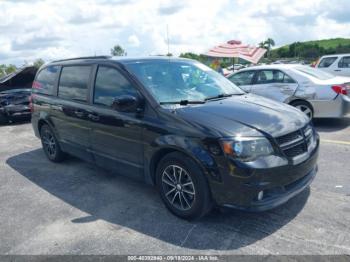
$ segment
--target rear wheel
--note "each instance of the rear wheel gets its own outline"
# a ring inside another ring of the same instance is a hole
[[[42,146],[45,153],[49,160],[50,160],[54,162],[59,162],[63,161],[65,157],[65,153],[62,151],[56,138],[53,132],[49,126],[45,124],[41,127],[40,131]]]
[[[196,219],[202,217],[210,211],[212,207],[212,202],[209,187],[205,176],[199,166],[190,158],[183,154],[175,152],[176,153],[171,153],[163,158],[160,162],[157,169],[156,178],[157,187],[160,193],[162,199],[168,209],[174,214],[179,217],[187,219]]]
[[[307,115],[309,119],[312,119],[313,117],[313,110],[310,104],[306,102],[302,101],[294,101],[296,102],[292,102],[291,105],[295,107]]]

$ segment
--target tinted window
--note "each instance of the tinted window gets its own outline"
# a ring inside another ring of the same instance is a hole
[[[59,97],[80,101],[87,101],[87,92],[90,74],[90,66],[70,66],[68,67],[63,67],[61,74],[59,86],[59,91],[58,93]]]
[[[95,83],[94,98],[94,103],[102,105],[111,106],[115,97],[122,95],[128,95],[137,96],[137,92],[131,84],[123,75],[113,68],[100,66],[98,70]]]
[[[36,93],[47,94],[52,94],[54,87],[59,68],[59,66],[48,66],[39,72],[35,82],[33,84],[33,89]]]
[[[281,71],[277,70],[260,70],[257,75],[256,84],[262,84],[281,83],[294,83],[296,82],[287,75]]]
[[[242,85],[250,85],[251,83],[255,72],[253,71],[246,71],[232,75],[229,79],[230,80],[234,83],[239,86]]]
[[[344,57],[339,61],[338,66],[340,68],[350,68],[350,56],[346,56],[348,57]]]
[[[338,57],[325,57],[327,58],[323,58],[320,62],[318,66],[320,68],[326,68],[333,64],[337,58]]]

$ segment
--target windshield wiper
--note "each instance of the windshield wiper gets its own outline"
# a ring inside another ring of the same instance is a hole
[[[241,95],[244,93],[232,93],[230,94],[220,94],[218,95],[205,98],[205,101],[218,99],[223,98],[230,97],[234,95]]]
[[[206,102],[202,100],[192,101],[194,100],[190,101],[192,100],[181,100],[179,101],[172,101],[164,102],[160,102],[160,105],[173,104],[185,105],[192,104],[202,104]]]

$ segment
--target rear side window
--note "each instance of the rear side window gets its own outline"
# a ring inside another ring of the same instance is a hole
[[[345,56],[347,57],[344,57],[339,61],[338,66],[340,68],[350,68],[350,56]]]
[[[320,62],[318,66],[320,68],[326,68],[333,64],[336,60],[339,57],[325,57],[327,58],[323,58]]]
[[[66,66],[68,67],[63,67],[60,78],[58,96],[62,98],[78,101],[87,102],[88,86],[90,76],[91,68],[90,66]]]
[[[128,95],[137,96],[137,91],[127,79],[117,70],[113,68],[109,67],[99,66],[97,74],[95,83],[94,98],[94,104],[104,105],[110,107],[112,106],[115,97],[123,95]]]
[[[232,75],[229,79],[231,81],[235,84],[239,86],[244,85],[250,85],[252,82],[253,77],[255,72],[253,71],[246,71]]]
[[[49,66],[40,71],[34,83],[33,84],[33,91],[36,93],[51,95],[53,95],[52,94],[57,77],[59,69],[59,66]]]
[[[256,84],[262,84],[281,83],[295,83],[295,81],[287,75],[281,71],[277,70],[262,70],[258,72],[256,80]]]

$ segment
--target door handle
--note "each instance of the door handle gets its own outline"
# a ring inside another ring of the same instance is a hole
[[[333,71],[338,71],[336,72],[342,71],[340,69],[336,69]]]
[[[95,114],[90,113],[88,114],[88,118],[89,118],[93,121],[99,121],[100,117],[99,116]]]
[[[74,114],[78,117],[80,117],[80,118],[84,116],[84,112],[82,111],[77,110],[73,112],[75,113]]]

